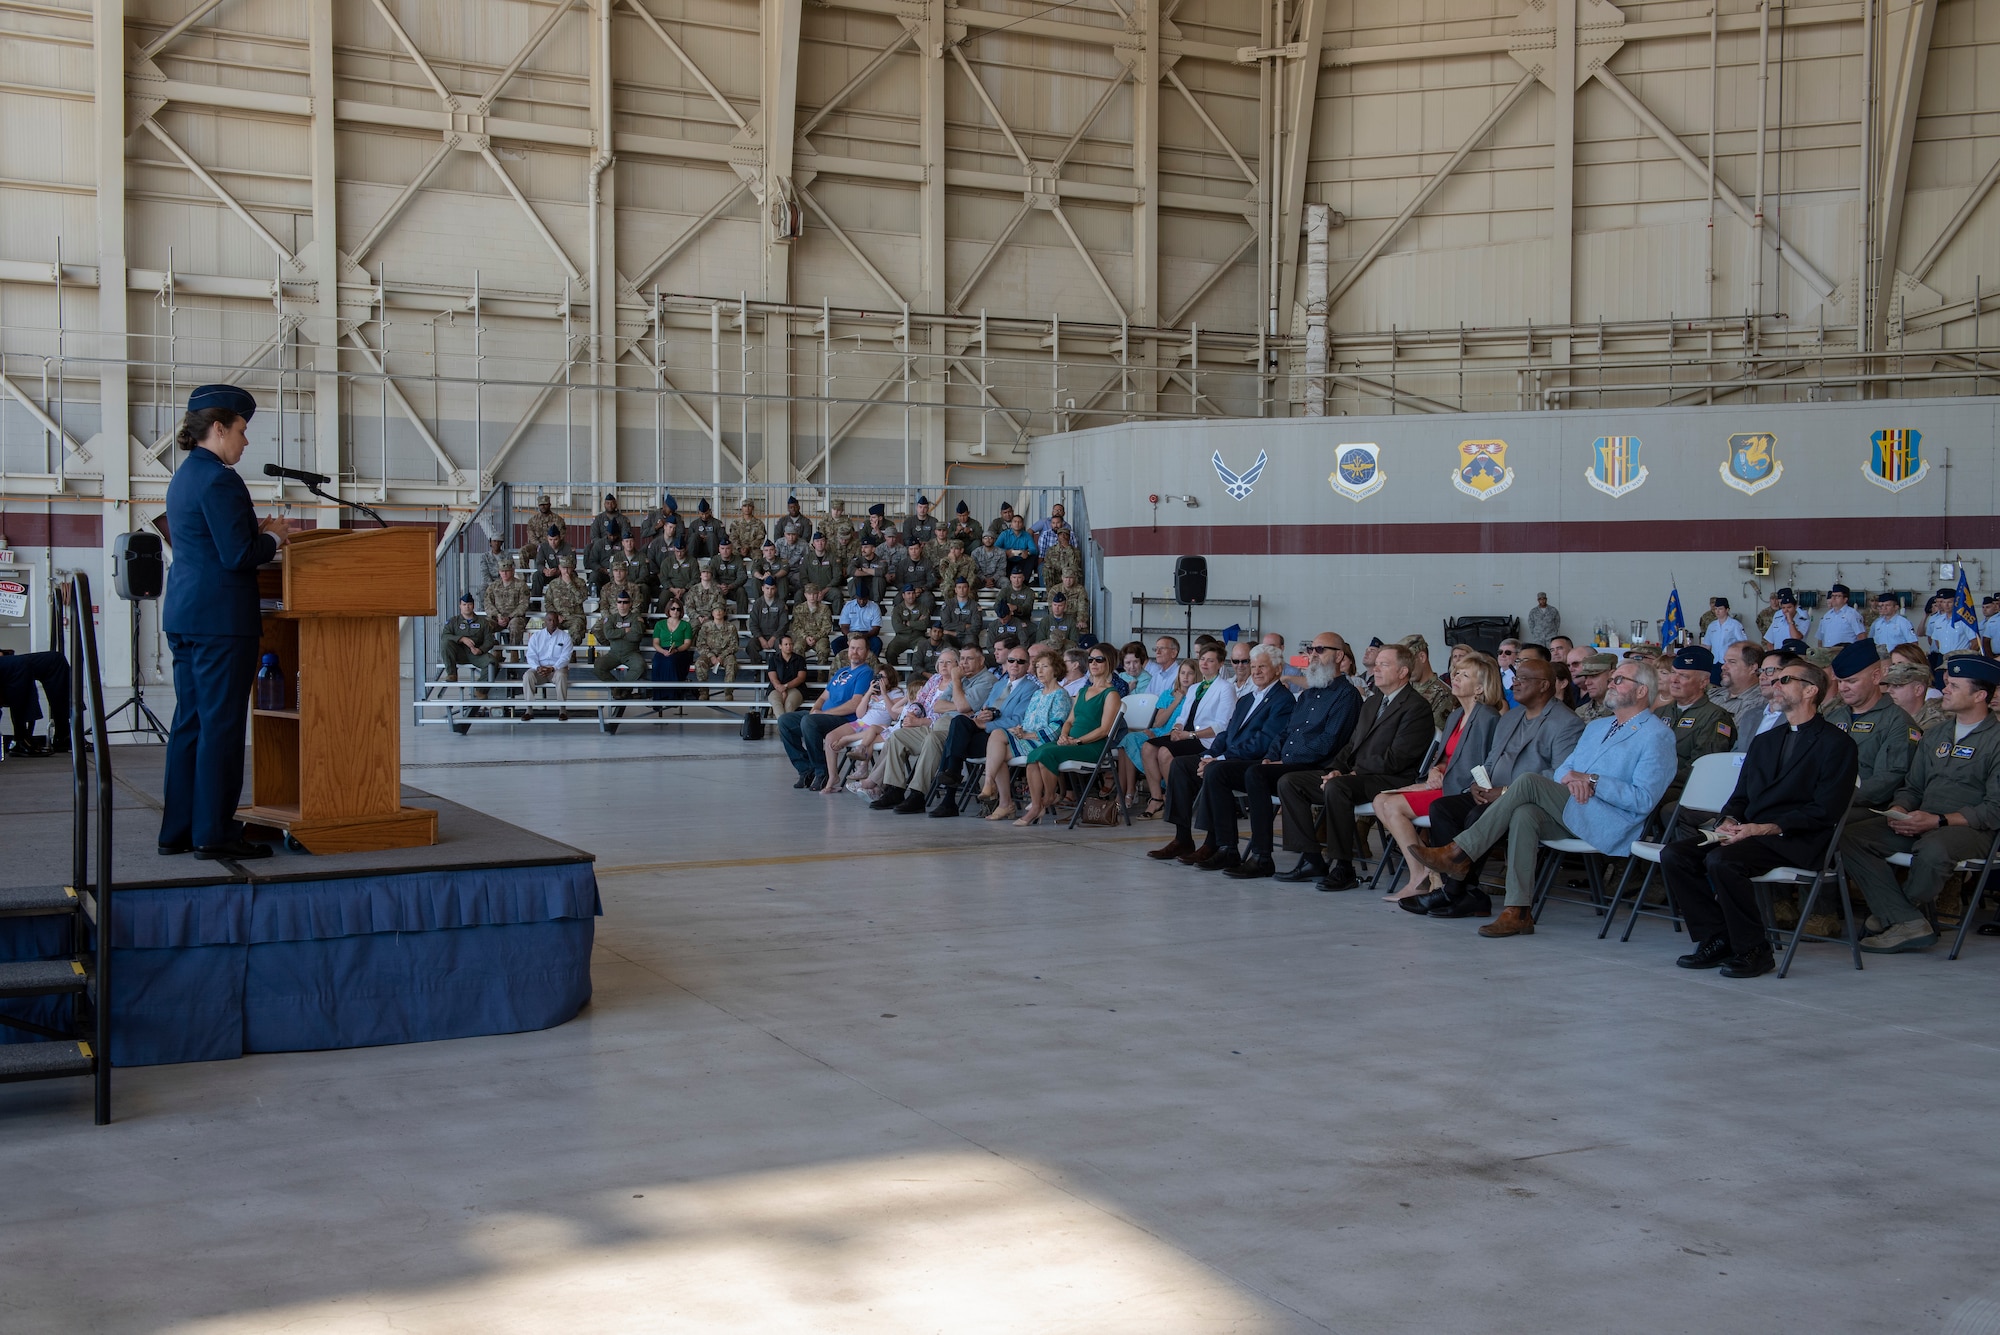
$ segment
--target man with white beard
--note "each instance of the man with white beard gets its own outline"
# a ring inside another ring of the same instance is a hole
[[[1250,844],[1240,863],[1226,867],[1226,874],[1235,879],[1257,879],[1275,874],[1272,852],[1275,784],[1282,775],[1300,770],[1323,772],[1348,741],[1361,711],[1361,695],[1339,669],[1335,650],[1345,646],[1341,636],[1329,632],[1318,635],[1309,647],[1304,690],[1297,699],[1286,731],[1275,739],[1264,756],[1256,760],[1211,759],[1203,762],[1202,789],[1196,801],[1197,824],[1203,826],[1218,849],[1234,849],[1236,838],[1235,791],[1243,791],[1250,813]]]

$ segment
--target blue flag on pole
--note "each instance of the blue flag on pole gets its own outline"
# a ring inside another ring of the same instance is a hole
[[[1964,625],[1977,635],[1979,630],[1977,614],[1969,593],[1969,587],[1964,566],[1960,564],[1954,601],[1951,611],[1951,620]]]
[[[1677,587],[1671,586],[1661,630],[1661,644],[1666,646],[1674,644],[1686,630],[1686,626]]]

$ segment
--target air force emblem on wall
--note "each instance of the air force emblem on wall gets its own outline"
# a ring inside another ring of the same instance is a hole
[[[1506,465],[1507,442],[1499,440],[1466,440],[1459,445],[1460,466],[1451,474],[1454,486],[1462,492],[1482,501],[1507,489],[1515,479],[1514,471]]]
[[[1870,458],[1864,465],[1864,474],[1870,482],[1892,492],[1900,491],[1916,484],[1927,474],[1928,464],[1921,458],[1921,432],[1908,429],[1884,429],[1872,433]]]
[[[1729,454],[1720,466],[1721,479],[1726,485],[1747,495],[1753,495],[1776,483],[1782,475],[1783,465],[1776,455],[1776,438],[1771,432],[1735,433],[1728,438]]]
[[[1593,487],[1614,497],[1622,496],[1641,486],[1647,480],[1648,470],[1641,461],[1641,439],[1635,436],[1604,436],[1594,440],[1592,465],[1586,470],[1586,479]]]
[[[1241,501],[1248,497],[1268,462],[1267,452],[1260,450],[1256,460],[1245,472],[1239,475],[1231,471],[1225,464],[1219,450],[1212,455],[1212,463],[1229,496],[1235,500]]]
[[[1336,491],[1358,502],[1380,490],[1386,484],[1386,477],[1380,466],[1378,445],[1371,443],[1343,443],[1337,447],[1337,467],[1329,476],[1329,482]]]

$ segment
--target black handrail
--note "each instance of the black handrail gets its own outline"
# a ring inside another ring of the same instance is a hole
[[[111,1121],[110,1013],[111,1009],[113,793],[107,726],[88,576],[80,572],[71,577],[69,597],[72,692],[70,705],[73,789],[73,883],[79,891],[89,882],[96,910],[94,945],[94,1113],[97,1126]],[[90,851],[89,789],[84,780],[84,766],[94,764],[97,807],[95,826],[95,880],[87,880]],[[91,757],[85,758],[86,687]]]

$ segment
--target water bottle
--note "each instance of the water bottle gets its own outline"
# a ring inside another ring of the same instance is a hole
[[[273,652],[266,652],[262,657],[256,680],[256,707],[261,710],[282,710],[285,706],[283,685],[278,656]]]

